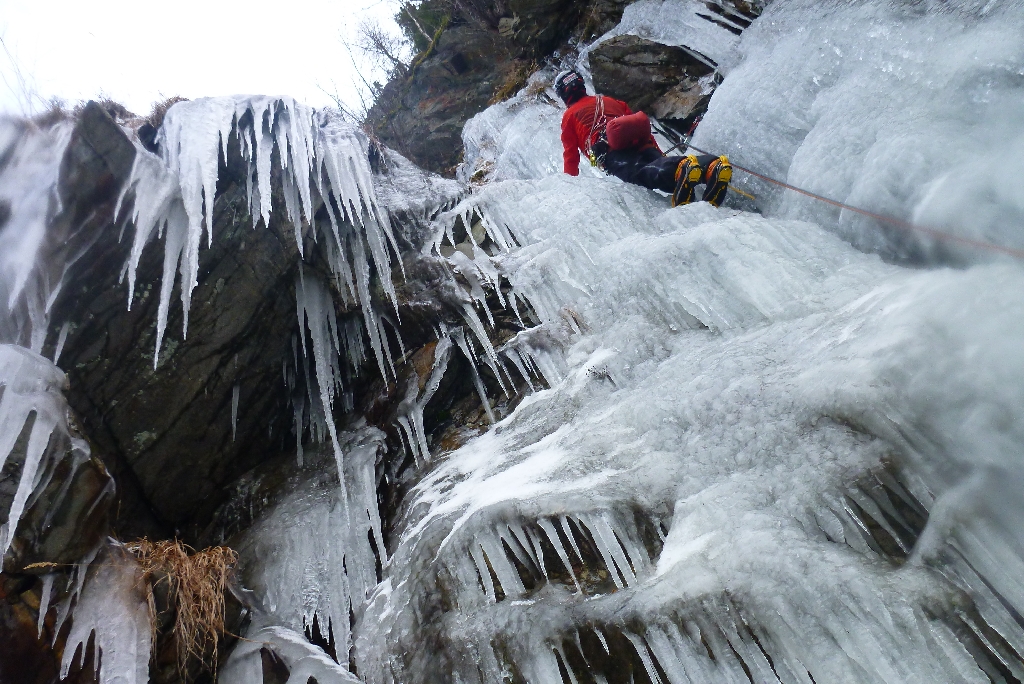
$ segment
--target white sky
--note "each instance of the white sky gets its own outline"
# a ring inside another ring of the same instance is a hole
[[[370,17],[389,23],[396,9],[394,0],[287,0],[283,2],[222,0],[150,0],[143,2],[100,0],[0,0],[0,35],[7,50],[0,49],[0,111],[24,114],[31,98],[37,111],[43,108],[39,103],[55,96],[72,103],[102,95],[120,102],[137,114],[148,114],[153,103],[175,95],[190,98],[241,93],[291,96],[316,107],[334,104],[322,89],[339,94],[346,103],[358,107],[354,69],[341,35],[351,35],[361,18]],[[18,81],[18,68],[28,82],[24,88]]]

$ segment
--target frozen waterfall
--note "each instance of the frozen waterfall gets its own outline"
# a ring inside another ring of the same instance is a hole
[[[1024,461],[1024,262],[903,232],[736,174],[734,183],[757,197],[669,209],[667,198],[589,169],[576,178],[560,174],[559,106],[547,87],[549,67],[516,96],[479,114],[465,126],[467,187],[425,175],[394,154],[387,174],[370,171],[367,138],[355,128],[285,98],[215,98],[177,104],[167,112],[157,154],[140,149],[120,202],[135,232],[124,274],[132,300],[140,259],[150,243],[163,242],[155,368],[177,284],[186,327],[203,248],[212,244],[219,168],[241,159],[254,231],[284,216],[300,253],[290,354],[281,368],[299,464],[270,497],[251,480],[238,480],[246,526],[233,539],[254,617],[219,673],[227,684],[263,682],[265,658],[286,667],[288,682],[592,684],[1024,682]],[[1024,10],[1018,2],[848,3],[778,0],[740,37],[691,19],[701,4],[685,0],[638,0],[614,31],[690,46],[713,58],[724,76],[693,143],[818,194],[991,244],[1024,247],[1021,114],[1024,110]],[[0,169],[0,198],[13,207],[0,232],[0,290],[13,313],[0,319],[0,429],[0,464],[31,420],[21,481],[0,544],[9,547],[19,516],[51,469],[43,452],[55,434],[79,460],[90,451],[71,434],[61,369],[40,355],[56,283],[35,269],[68,132],[60,126],[25,137],[0,127],[0,147],[26,156],[24,176]],[[85,649],[91,634],[103,654],[101,682],[143,682],[151,651],[131,564],[108,561],[77,567],[59,617],[71,619],[69,643]],[[412,217],[431,234],[409,254],[436,267],[454,321],[436,322],[415,374],[399,375],[411,358],[393,324],[402,294],[398,224]],[[423,414],[457,367],[480,399],[483,429],[450,448],[430,439]],[[395,399],[387,427],[352,414],[351,375],[368,364]],[[398,511],[382,511],[380,490],[389,447],[411,465]],[[520,332],[495,339],[499,314],[517,322]],[[236,386],[231,399],[232,424],[245,409]],[[325,446],[303,454],[305,432]]]

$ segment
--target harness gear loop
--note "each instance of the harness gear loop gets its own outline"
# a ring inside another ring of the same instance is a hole
[[[597,156],[593,149],[593,140],[595,132],[599,132],[599,136],[603,136],[605,128],[607,124],[607,118],[605,113],[604,96],[597,93],[594,116],[589,134],[586,141],[587,153],[587,157],[593,167],[603,168],[603,159],[604,155]]]

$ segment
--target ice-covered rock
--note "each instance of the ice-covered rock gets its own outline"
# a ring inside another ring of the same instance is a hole
[[[1022,271],[1018,266],[989,266],[962,273],[905,271],[858,252],[814,224],[696,206],[668,211],[659,196],[615,181],[559,177],[490,185],[448,217],[478,214],[497,245],[510,236],[520,246],[491,260],[549,328],[566,326],[565,310],[574,312],[564,378],[531,397],[492,431],[445,458],[413,491],[412,512],[356,642],[361,672],[371,679],[497,681],[510,670],[530,681],[561,681],[560,668],[578,680],[630,670],[653,681],[725,680],[744,670],[786,680],[897,681],[982,681],[993,669],[1021,670],[1022,632],[995,594],[1012,603],[1021,586],[1006,567],[1020,543],[1004,511],[986,508],[987,493],[1021,476],[1015,453],[1019,429],[996,416],[1023,404],[1024,370],[999,361],[1024,338],[1019,318]],[[598,660],[587,644],[596,634],[612,643]],[[984,329],[984,353],[967,331]],[[447,657],[431,660],[440,639]]]
[[[93,551],[104,539],[114,492],[114,484],[102,463],[92,455],[90,447],[78,430],[63,394],[67,387],[67,377],[49,361],[20,346],[0,344],[0,520],[0,554],[5,572],[21,572],[25,566],[36,564],[43,570],[61,569]]]

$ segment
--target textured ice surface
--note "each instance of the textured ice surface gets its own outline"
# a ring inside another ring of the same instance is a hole
[[[505,102],[490,107],[470,119],[464,127],[465,163],[460,168],[460,178],[467,182],[477,173],[476,179],[501,180],[544,177],[562,170],[560,123],[564,108],[549,86],[555,73],[549,69],[535,74],[530,78],[527,87]],[[598,175],[587,162],[580,165],[581,173],[590,176]]]
[[[388,149],[381,152],[384,167],[381,173],[374,175],[373,180],[377,201],[393,215],[400,215],[404,218],[432,218],[440,208],[451,208],[465,192],[464,186],[458,182],[424,171],[395,151]]]
[[[380,515],[377,508],[375,466],[384,435],[377,430],[366,428],[359,431],[339,434],[340,446],[344,453],[344,489],[339,489],[337,477],[297,477],[282,501],[275,503],[235,544],[242,560],[242,574],[246,588],[252,589],[263,624],[276,625],[300,634],[317,629],[325,641],[332,637],[341,662],[347,666],[351,644],[350,613],[361,618],[366,598],[377,583],[377,549],[383,549]]]
[[[716,23],[703,17],[710,16],[722,21],[719,17],[709,11],[705,3],[694,0],[639,0],[626,7],[620,24],[585,49],[584,54],[604,41],[619,35],[633,35],[664,44],[684,47],[696,52],[696,56],[712,66],[720,66],[727,70],[731,62],[735,60],[734,47],[739,40],[738,36]]]
[[[824,3],[798,0],[773,3],[740,38],[741,60],[718,89],[693,141],[696,145],[826,197],[963,235],[1017,247],[1024,245],[1024,161],[1020,114],[1024,107],[1022,80],[1024,14],[1018,1],[905,4],[897,2]],[[735,182],[758,196],[758,205],[771,214],[820,221],[860,246],[885,253],[910,251],[901,235],[891,235],[871,219],[843,212],[737,173]],[[909,244],[930,246],[920,235]]]
[[[265,648],[273,652],[288,668],[289,676],[284,684],[306,684],[311,678],[319,684],[342,684],[359,683],[359,679],[335,662],[320,648],[309,643],[301,633],[277,626],[258,627],[254,625],[248,632],[246,639],[236,647],[219,673],[218,681],[224,684],[259,684],[264,681],[261,649]]]
[[[569,645],[595,626],[624,638],[654,681],[729,681],[762,667],[755,681],[776,680],[786,681],[913,681],[985,681],[990,662],[960,630],[962,613],[975,609],[1012,644],[1024,645],[1024,633],[989,591],[991,586],[1020,611],[1020,495],[1009,493],[1024,475],[1017,452],[1024,434],[1014,416],[1024,405],[1024,367],[1012,350],[1024,343],[1024,270],[1017,264],[922,272],[902,269],[855,250],[816,224],[697,205],[668,211],[665,198],[615,180],[555,175],[544,179],[493,183],[440,220],[478,216],[494,244],[521,244],[486,261],[532,305],[551,339],[565,340],[563,378],[524,400],[510,418],[437,463],[416,488],[410,518],[357,638],[360,671],[371,681],[430,679],[426,644],[442,638],[462,681],[496,681],[513,666],[529,681],[562,681]],[[895,471],[907,485],[889,484],[934,514],[908,555],[882,547],[863,521],[893,527],[902,514],[886,517],[858,483]],[[606,588],[581,588],[580,563],[605,571]],[[653,547],[636,520],[661,528]],[[386,659],[393,652],[409,652],[402,666]]]

